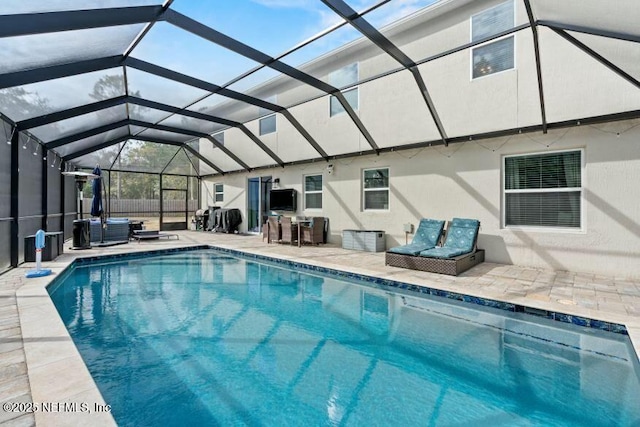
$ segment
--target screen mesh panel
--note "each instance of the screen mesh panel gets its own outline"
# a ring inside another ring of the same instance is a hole
[[[270,68],[264,67],[252,74],[240,80],[229,86],[229,88],[263,100],[271,100],[276,99],[276,104],[286,107],[300,103],[324,94],[324,92],[298,80],[283,74],[279,74]]]
[[[102,169],[107,169],[111,167],[121,149],[126,142],[122,142],[112,146],[99,150],[77,158],[72,161],[80,167],[92,168],[99,164]]]
[[[112,123],[127,119],[127,108],[123,105],[113,107],[80,116],[31,129],[30,132],[46,143],[50,141],[79,133]]]
[[[70,63],[122,54],[142,29],[144,25],[127,25],[123,26],[68,31],[4,38],[0,38],[0,50],[10,61],[5,60],[0,62],[0,73],[7,73],[43,67]]]
[[[218,172],[212,168],[204,162],[202,161],[196,156],[190,152],[185,150],[186,155],[195,167],[195,174],[200,176],[204,175],[208,175],[213,174]]]
[[[0,3],[0,14],[15,14],[36,13],[66,11],[81,9],[97,9],[119,7],[129,7],[153,5],[159,5],[163,2],[159,0],[83,0],[80,5],[77,0],[48,0],[43,2],[42,0],[3,0]]]
[[[554,0],[530,0],[534,15],[537,20],[544,20],[553,21],[557,23],[582,26],[587,28],[609,30],[614,29],[618,32],[640,36],[640,26],[638,26],[638,2],[634,0],[617,0],[614,8],[610,3],[596,0],[564,0],[559,2]]]
[[[106,132],[55,148],[55,151],[59,153],[63,157],[77,152],[82,150],[91,148],[103,143],[105,143],[129,135],[129,130],[127,126],[125,126]]]
[[[402,146],[402,145],[428,141],[436,141],[440,139],[440,135],[433,119],[413,77],[409,71],[403,71],[389,76],[384,79],[372,81],[359,86],[359,111],[361,120],[380,147]],[[379,120],[382,116],[386,120]]]
[[[329,76],[334,72],[355,63],[368,64],[359,68],[358,81],[395,69],[400,68],[400,64],[372,42],[361,34],[354,28],[349,25],[345,25],[303,47],[297,51],[285,56],[282,61],[303,71],[320,80],[338,87],[343,87],[330,81]]]
[[[157,138],[168,141],[182,142],[190,140],[195,138],[194,136],[186,135],[167,131],[152,129],[147,129],[138,133],[136,132],[135,136],[141,139],[144,139],[144,137]]]
[[[196,171],[190,160],[183,149],[180,150],[170,163],[168,164],[163,173],[169,174],[190,175],[197,175]]]
[[[0,119],[1,128],[0,139],[0,218],[6,218],[10,217],[11,197],[11,145],[6,142],[11,140],[13,128],[7,123],[4,120]],[[2,241],[9,242],[8,238]],[[0,219],[0,221],[0,226],[2,223]]]
[[[91,103],[110,97],[125,95],[122,70],[117,68],[57,79],[26,85],[9,88],[0,90],[0,112],[9,116],[13,120],[18,122],[26,119],[48,114]]]
[[[640,81],[640,43],[631,42],[569,31],[568,33],[586,45],[636,79]]]
[[[179,148],[175,146],[134,140],[129,140],[113,166],[113,170],[134,171],[156,173],[160,173],[168,164]]]
[[[210,134],[228,127],[219,123],[199,119],[179,114],[175,114],[160,122],[161,125],[171,126],[182,129],[186,129],[200,132]]]
[[[259,116],[259,109],[257,106],[228,98],[220,95],[215,94],[209,96],[202,100],[188,107],[188,110],[205,114],[233,121],[244,122],[255,119]]]
[[[157,22],[132,52],[133,57],[209,82],[222,85],[238,75],[260,64],[240,55],[235,53],[189,32],[165,22]]]
[[[127,77],[128,81],[129,95],[134,96],[169,105],[176,107],[183,107],[192,103],[208,93],[200,89],[134,69],[127,67]]]
[[[274,57],[289,49],[324,29],[327,24],[326,20],[331,17],[331,12],[322,2],[278,2],[243,0],[235,0],[231,2],[216,2],[216,13],[211,13],[209,4],[205,2],[198,4],[189,0],[177,0],[171,5],[173,9],[223,33],[239,41]]]
[[[187,142],[187,144],[196,150],[204,157],[210,160],[219,168],[226,172],[238,170],[242,169],[242,167],[224,152],[218,148],[217,148],[208,140],[200,138],[196,140]],[[201,164],[200,167],[200,175],[206,175],[209,174],[203,171],[210,167],[198,159]],[[227,147],[232,153],[237,154],[237,146],[234,150],[233,146],[231,147]],[[208,173],[215,173],[214,170]]]
[[[19,162],[20,172],[19,181],[19,217],[38,215],[42,214],[42,170],[44,161],[43,160],[43,150],[33,141],[23,134],[20,135]]]
[[[62,214],[61,196],[62,196],[61,190],[62,180],[61,170],[59,170],[60,164],[60,158],[50,151],[46,162],[48,166],[47,171],[47,212],[49,216]],[[60,231],[61,228],[52,229],[50,226],[56,225],[60,227],[60,220],[56,219],[55,221],[50,221],[48,229],[45,231]],[[50,167],[53,163],[54,167]]]

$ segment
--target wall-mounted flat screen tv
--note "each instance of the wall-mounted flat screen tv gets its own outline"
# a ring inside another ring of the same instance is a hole
[[[297,211],[297,191],[294,189],[272,189],[270,192],[270,205],[269,209],[273,211]]]

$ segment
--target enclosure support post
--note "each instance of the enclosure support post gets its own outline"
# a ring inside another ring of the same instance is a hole
[[[186,229],[189,230],[190,228],[189,215],[189,199],[190,201],[189,189],[190,177],[187,177],[186,181],[187,181],[186,187],[185,198],[185,219]]]
[[[48,178],[49,152],[54,158],[55,163],[55,156],[52,151],[48,151],[43,147],[42,171],[41,184],[41,208],[42,218],[41,229],[48,232]]]
[[[18,267],[19,237],[19,193],[19,138],[20,132],[14,131],[11,140],[10,185],[10,214],[11,218],[10,237],[10,263],[11,267]]]
[[[159,214],[159,230],[161,231],[163,230],[162,226],[163,222],[163,183],[162,174],[159,174],[159,201],[160,205]]]

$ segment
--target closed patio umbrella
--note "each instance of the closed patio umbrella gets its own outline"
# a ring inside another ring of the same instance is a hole
[[[103,243],[104,241],[104,228],[102,213],[103,213],[102,198],[102,183],[101,170],[98,164],[94,169],[92,173],[97,176],[92,183],[93,196],[91,206],[91,217],[100,217],[100,242]]]
[[[97,176],[92,183],[93,197],[91,207],[91,217],[101,217],[103,212],[102,201],[102,191],[101,170],[99,166],[96,166],[92,173]]]

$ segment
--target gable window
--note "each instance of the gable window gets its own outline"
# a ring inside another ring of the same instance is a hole
[[[213,137],[220,145],[224,146],[225,140],[224,135],[225,137],[224,132],[219,132],[221,133],[214,134]]]
[[[259,134],[260,136],[269,134],[277,132],[277,125],[276,114],[269,114],[273,111],[260,107],[259,112],[260,116],[265,116],[259,120]],[[264,98],[264,101],[275,104],[277,101],[277,96],[273,95],[268,97]]]
[[[364,210],[389,210],[389,168],[378,168],[374,169],[363,169],[363,204]]]
[[[471,50],[472,62],[472,79],[515,68],[515,35],[510,35],[503,38],[480,45]],[[493,7],[471,17],[471,41],[474,42],[497,34],[513,28],[515,24],[515,12],[513,0],[506,2]]]
[[[512,156],[504,156],[504,191],[503,222],[506,227],[541,227],[575,229],[581,229],[582,199],[582,150],[572,150],[549,153]]]
[[[260,136],[276,132],[276,115],[274,114],[260,119],[259,124],[259,132]]]
[[[323,175],[308,175],[304,177],[305,188],[304,186],[304,209],[322,209],[322,191]]]
[[[357,84],[358,80],[358,63],[354,63],[332,72],[328,76],[328,82],[333,86],[339,88],[348,88]],[[359,107],[359,93],[358,86],[347,90],[342,91],[343,95],[353,110],[357,110]],[[330,96],[330,118],[346,111],[336,96]]]
[[[223,184],[215,184],[214,187],[214,200],[216,203],[225,201],[224,200],[224,189]]]

